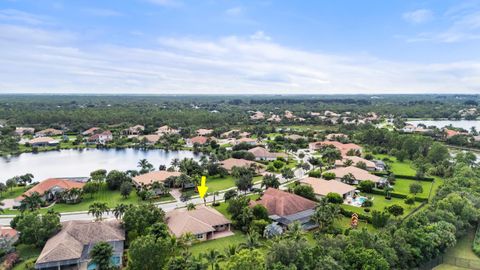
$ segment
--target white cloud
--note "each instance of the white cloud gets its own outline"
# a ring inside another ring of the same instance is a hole
[[[160,6],[177,7],[183,5],[181,4],[183,3],[178,0],[145,0],[153,4],[160,5]]]
[[[243,9],[243,8],[238,6],[236,7],[230,8],[225,11],[226,14],[230,16],[238,16],[242,15],[244,10]]]
[[[90,8],[86,9],[84,9],[84,12],[88,14],[93,16],[104,17],[113,17],[122,16],[123,14],[117,11],[109,9]]]
[[[425,9],[418,9],[416,10],[407,12],[402,15],[403,19],[408,22],[414,24],[419,24],[427,22],[433,19],[433,13],[431,10]]]
[[[271,37],[267,35],[262,31],[258,31],[256,32],[252,35],[249,37],[253,40],[259,40],[270,41],[271,39]]]
[[[2,9],[4,10],[0,10],[0,21],[23,23],[33,25],[38,25],[46,23],[48,20],[46,17],[40,16],[25,12],[13,9]]]
[[[348,55],[336,55],[313,52],[292,48],[270,41],[255,39],[249,37],[229,36],[213,40],[164,37],[158,39],[158,47],[150,49],[102,44],[93,44],[86,47],[76,46],[78,37],[68,33],[49,31],[43,29],[13,26],[0,26],[0,92],[94,93],[209,94],[310,94],[360,93],[365,94],[390,93],[430,93],[463,92],[478,93],[480,82],[480,62],[471,60],[448,63],[421,64],[389,61],[370,56]]]

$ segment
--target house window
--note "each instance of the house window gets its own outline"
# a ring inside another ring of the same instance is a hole
[[[115,255],[111,257],[111,263],[116,266],[119,266],[121,264],[121,260],[120,256],[116,255]]]
[[[197,234],[196,237],[198,239],[203,239],[204,237],[204,235],[202,234]]]

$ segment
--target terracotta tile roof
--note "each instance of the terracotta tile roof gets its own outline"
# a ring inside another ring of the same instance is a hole
[[[348,135],[341,133],[331,133],[333,134],[328,134],[326,137],[327,140],[334,140],[338,138],[348,138]]]
[[[335,163],[336,166],[343,166],[343,165],[347,160],[351,160],[353,163],[353,165],[355,165],[359,162],[363,162],[366,164],[367,168],[375,168],[376,166],[376,164],[372,161],[356,156],[346,156],[341,160],[336,160]]]
[[[9,227],[1,227],[0,230],[0,236],[6,237],[9,238],[15,238],[17,236],[18,232],[16,230]]]
[[[356,188],[355,187],[338,181],[332,180],[328,181],[328,180],[319,179],[319,178],[308,177],[303,179],[300,181],[303,185],[304,184],[308,185],[312,187],[314,191],[314,193],[322,196],[326,196],[329,193],[337,193],[341,195],[343,195],[350,192],[355,190]]]
[[[160,139],[161,135],[151,134],[153,135],[146,135],[142,136],[139,138],[141,142],[144,139],[148,140],[147,141],[151,143],[155,143]]]
[[[155,171],[137,176],[133,178],[133,181],[139,185],[144,184],[144,185],[148,185],[154,182],[164,182],[168,177],[173,176],[180,176],[181,174],[180,172],[160,171]]]
[[[191,143],[192,144],[196,144],[194,143],[200,144],[204,144],[208,141],[208,137],[201,136],[198,136],[188,139]]]
[[[272,188],[268,188],[264,193],[260,200],[251,202],[251,206],[258,204],[263,205],[267,210],[269,215],[287,216],[307,210],[315,208],[316,204],[315,202],[304,198],[295,194],[290,193],[276,189]]]
[[[276,156],[275,154],[270,152],[266,149],[262,147],[255,147],[247,151],[251,153],[256,157],[262,158],[264,157],[275,158]]]
[[[29,196],[33,193],[36,192],[42,195],[47,191],[53,188],[54,187],[59,187],[63,189],[68,190],[75,188],[82,188],[86,184],[83,182],[79,181],[75,181],[71,179],[67,178],[51,178],[40,182],[25,192],[20,196],[15,199],[19,201],[23,200],[24,196],[24,195]]]
[[[81,258],[84,251],[85,246],[97,243],[102,241],[109,242],[125,240],[125,232],[120,222],[116,220],[106,220],[101,222],[83,221],[68,221],[63,223],[62,230],[48,240],[36,262],[38,264],[66,260],[77,259]]]
[[[331,145],[338,149],[341,152],[342,156],[346,156],[349,150],[353,149],[356,150],[360,150],[363,148],[362,147],[356,144],[350,143],[344,144],[337,141],[324,141],[320,142],[314,142],[309,144],[310,149],[311,148],[318,149],[323,145]]]
[[[197,206],[196,209],[188,211],[187,209],[177,209],[167,213],[166,216],[166,221],[168,226],[170,230],[175,236],[179,237],[186,233],[199,234],[216,231],[213,226],[223,225],[232,223],[220,213],[216,210],[210,207],[202,206]]]
[[[355,179],[359,181],[370,180],[374,182],[379,182],[382,178],[378,176],[371,174],[367,171],[353,166],[348,166],[350,167],[346,167],[336,168],[331,170],[325,171],[327,172],[331,172],[335,174],[337,178],[341,178],[346,175],[350,173],[355,177]]]
[[[29,141],[30,144],[43,143],[51,143],[58,142],[58,141],[50,137],[36,137],[38,138],[34,138]]]
[[[253,161],[242,159],[230,158],[220,162],[221,166],[222,167],[226,169],[227,171],[231,171],[233,168],[234,167],[247,167],[251,165],[251,164],[255,164],[259,167],[263,167],[263,164],[258,163]]]
[[[247,138],[243,137],[244,138],[241,138],[237,140],[236,141],[237,144],[242,143],[255,143],[258,141],[256,140],[251,138]]]
[[[89,128],[89,129],[84,131],[84,132],[81,133],[84,135],[91,135],[95,133],[95,132],[100,130],[100,128],[98,127],[91,127],[93,128]]]
[[[197,134],[202,136],[211,134],[213,131],[213,129],[200,129],[196,130],[196,132]]]
[[[51,128],[47,128],[49,129],[46,129],[36,132],[37,135],[42,135],[40,134],[47,135],[62,135],[63,133],[63,131]]]

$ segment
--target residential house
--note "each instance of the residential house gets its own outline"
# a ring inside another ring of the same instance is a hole
[[[55,146],[59,144],[59,141],[50,137],[36,137],[38,138],[34,138],[28,141],[29,145],[33,146],[32,147],[51,146]]]
[[[351,143],[344,144],[340,142],[334,141],[323,141],[321,142],[313,142],[309,144],[309,148],[311,151],[315,151],[320,149],[323,146],[327,145],[331,145],[338,149],[341,153],[342,156],[347,156],[348,152],[352,151],[361,152],[362,148],[361,146]]]
[[[230,158],[220,162],[220,166],[224,168],[230,173],[233,169],[235,167],[252,167],[252,166],[256,167],[256,171],[259,173],[265,170],[264,165],[253,161],[242,159]]]
[[[200,136],[206,136],[212,134],[214,130],[212,129],[205,129],[201,128],[201,129],[196,130],[196,134]]]
[[[143,134],[145,127],[142,125],[137,125],[133,126],[123,130],[123,134],[125,135],[132,136],[137,136]]]
[[[445,128],[444,131],[446,135],[446,137],[447,139],[457,135],[468,135],[468,133],[455,130],[452,130]]]
[[[101,131],[101,128],[97,127],[93,127],[86,130],[83,132],[82,133],[83,136],[91,136]]]
[[[334,173],[336,177],[335,179],[339,181],[343,180],[342,179],[345,175],[352,174],[354,180],[352,184],[358,184],[359,182],[369,180],[377,184],[383,182],[384,180],[383,178],[376,175],[371,174],[367,171],[353,166],[348,166],[350,167],[343,167],[332,169],[325,172]]]
[[[35,263],[35,269],[79,269],[92,270],[97,269],[96,264],[91,261],[90,253],[94,246],[100,242],[106,242],[112,246],[113,250],[113,254],[110,260],[115,267],[121,267],[124,250],[125,232],[120,221],[114,219],[95,222],[81,220],[71,221],[67,221],[62,224],[62,229],[55,235],[48,240]]]
[[[232,129],[232,130],[225,132],[220,135],[220,138],[233,138],[237,137],[240,133],[240,130],[236,129]]]
[[[277,123],[281,121],[282,120],[280,116],[275,114],[273,114],[266,120],[269,122],[277,122]]]
[[[312,229],[317,226],[314,222],[310,220],[311,216],[314,214],[316,203],[312,201],[292,193],[287,192],[272,188],[268,188],[260,199],[256,201],[251,201],[250,206],[254,206],[258,204],[263,205],[267,210],[270,219],[285,227],[294,222],[297,221],[301,223],[304,229]]]
[[[171,233],[177,237],[180,237],[185,234],[190,233],[194,235],[198,241],[203,241],[234,235],[231,231],[231,221],[226,218],[219,212],[213,208],[199,205],[194,209],[190,211],[184,208],[171,211],[166,213],[166,222]]]
[[[17,204],[23,200],[25,196],[30,196],[36,192],[41,196],[44,201],[49,201],[54,200],[63,192],[70,189],[77,188],[81,189],[89,179],[88,177],[65,177],[63,178],[50,178],[40,182],[25,192],[14,200],[18,203]]]
[[[157,143],[160,139],[162,135],[154,134],[150,134],[152,135],[148,135],[140,136],[139,139],[142,142],[144,142],[149,145],[153,145]]]
[[[268,161],[272,161],[277,159],[277,157],[286,157],[286,155],[282,153],[272,153],[270,152],[266,149],[262,147],[258,146],[248,150],[248,152],[252,153],[255,157],[255,160],[259,161],[261,160]]]
[[[301,180],[299,184],[307,185],[312,187],[317,198],[319,199],[326,196],[330,193],[336,193],[342,196],[344,200],[354,195],[356,187],[337,181],[332,180],[330,181],[322,179],[310,177],[308,177]]]
[[[10,227],[0,227],[0,238],[4,239],[8,243],[13,245],[14,243],[18,241],[19,236],[18,231]]]
[[[254,114],[250,116],[250,119],[253,120],[261,120],[265,119],[265,115],[264,113],[260,111],[256,111],[255,113],[254,111]]]
[[[15,132],[15,134],[19,136],[23,136],[28,134],[31,135],[29,134],[34,134],[34,130],[35,130],[34,128],[26,127],[16,127]]]
[[[88,138],[88,142],[98,144],[102,144],[104,145],[113,140],[113,136],[111,132],[107,130],[93,135]]]
[[[159,127],[155,133],[156,134],[160,136],[172,134],[178,134],[180,130],[172,128],[167,125],[165,125],[160,127]]]
[[[285,136],[285,138],[290,139],[288,140],[296,141],[300,139],[303,139],[304,137],[300,135],[294,134],[289,135]]]
[[[55,136],[62,135],[64,131],[51,128],[49,128],[36,132],[35,135],[36,137],[40,137]]]
[[[406,133],[413,133],[415,131],[416,127],[414,125],[408,124],[406,126],[402,128],[402,131]]]
[[[331,133],[333,134],[328,134],[326,137],[327,140],[330,141],[336,141],[340,139],[348,139],[348,135],[340,133]]]
[[[170,177],[177,177],[181,175],[181,174],[182,173],[173,171],[174,172],[168,171],[154,171],[147,173],[136,176],[132,178],[134,185],[138,188],[140,188],[144,186],[148,186],[154,183],[155,182],[165,183],[166,179]],[[154,192],[158,195],[162,194],[160,190],[157,190]]]
[[[206,144],[209,140],[216,139],[214,138],[210,138],[203,136],[197,136],[195,137],[186,139],[186,146],[188,147],[192,147],[196,144],[202,145]]]
[[[375,162],[371,161],[361,157],[355,156],[346,156],[341,160],[336,160],[335,163],[335,167],[339,168],[340,167],[348,167],[344,164],[349,160],[351,161],[353,166],[357,166],[359,162],[363,162],[366,166],[366,169],[370,171],[374,171],[377,170],[377,168]],[[380,170],[382,169],[378,169],[379,171]]]
[[[290,120],[296,118],[296,116],[290,111],[286,110],[284,113],[284,116],[285,118]]]
[[[257,144],[257,140],[256,139],[248,138],[241,138],[237,140],[235,140],[235,144],[239,144],[243,143],[254,146],[255,145]]]

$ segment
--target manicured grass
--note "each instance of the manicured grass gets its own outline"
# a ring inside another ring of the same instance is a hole
[[[416,201],[414,205],[409,205],[405,204],[404,199],[394,198],[390,200],[385,199],[385,196],[381,195],[371,194],[360,194],[363,196],[369,197],[373,198],[373,206],[369,209],[374,210],[382,211],[388,206],[396,204],[401,206],[404,208],[404,212],[403,216],[407,215],[409,213],[419,206],[420,204],[421,203],[417,202]],[[348,205],[343,204],[342,207],[348,210],[356,212],[356,213],[369,215],[370,213],[365,212],[364,209],[365,208]]]
[[[41,249],[30,245],[27,245],[21,244],[16,247],[16,249],[20,256],[21,262],[14,267],[13,270],[22,270],[26,269],[25,265],[30,261],[35,261],[36,259],[39,255],[41,251]]]
[[[206,241],[194,244],[189,248],[190,252],[194,255],[198,255],[199,254],[204,253],[211,249],[215,249],[221,253],[223,253],[224,249],[229,246],[232,245],[237,245],[244,242],[246,235],[240,232],[236,231],[235,230],[235,234],[231,236],[226,237],[213,240]]]
[[[26,188],[22,186],[23,187],[15,187],[11,189],[9,189],[5,192],[3,192],[0,196],[0,200],[7,199],[12,199],[16,198],[22,194],[28,189]]]
[[[433,184],[433,182],[423,181],[419,181],[407,179],[397,178],[393,187],[395,192],[401,193],[414,196],[410,192],[409,188],[411,184],[416,182],[417,183],[421,184],[423,188],[423,193],[419,193],[415,196],[420,197],[427,198],[430,192],[430,190]]]
[[[225,190],[230,188],[235,187],[235,179],[230,175],[223,177],[214,176],[216,177],[207,177],[206,185],[208,186],[208,191],[209,193],[219,191]],[[256,176],[252,179],[254,183],[262,180],[262,176]]]
[[[395,157],[387,155],[379,154],[375,156],[378,160],[383,160],[383,158],[387,158],[392,161],[387,163],[390,167],[390,169],[394,174],[403,175],[409,175],[413,176],[416,174],[416,170],[412,167],[411,161],[408,160],[404,160],[403,162],[398,161]]]
[[[336,227],[337,227],[341,228],[345,230],[346,229],[351,228],[351,219],[347,217],[343,216],[339,217],[341,218],[335,220],[334,225]],[[376,229],[370,224],[365,221],[361,220],[359,220],[357,228],[358,229],[366,228],[367,230],[372,231]]]

